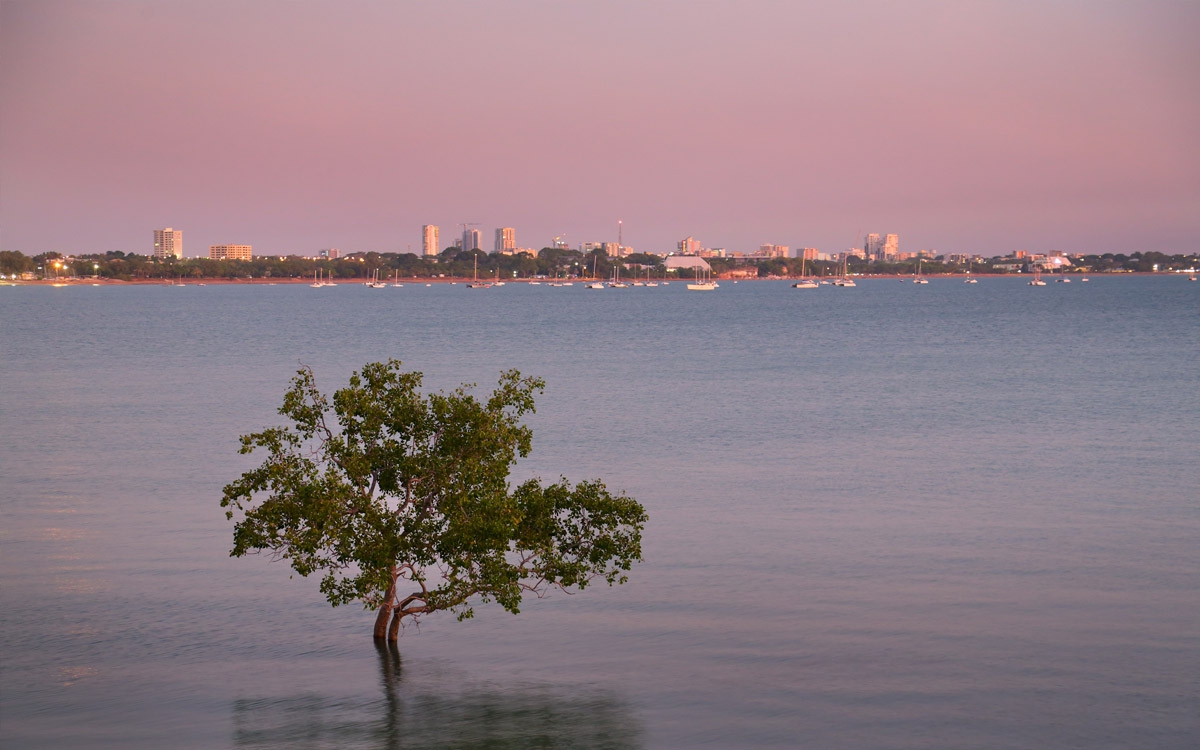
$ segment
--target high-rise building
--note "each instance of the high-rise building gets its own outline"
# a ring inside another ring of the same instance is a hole
[[[480,249],[481,235],[480,231],[475,229],[464,229],[462,237],[462,251],[471,251]]]
[[[870,259],[878,259],[882,248],[881,236],[877,233],[869,233],[866,237],[864,244],[862,248],[866,257]]]
[[[182,241],[182,231],[169,228],[153,230],[154,243],[153,256],[161,258],[171,257],[178,258],[183,258]]]
[[[804,248],[797,251],[797,256],[805,260],[814,260],[818,259],[819,252],[817,248]]]
[[[763,256],[784,258],[788,257],[790,248],[788,246],[765,243],[760,246],[759,254]]]
[[[426,257],[437,256],[440,254],[439,241],[439,227],[435,225],[423,225],[423,255]]]
[[[515,238],[515,229],[510,227],[504,227],[495,229],[495,252],[507,254],[512,254],[516,247]]]
[[[899,253],[899,243],[897,234],[886,234],[882,248],[882,256],[887,259],[895,258]]]
[[[243,260],[247,261],[252,260],[252,245],[226,245],[213,245],[209,247],[209,258],[216,260]]]
[[[701,245],[699,241],[695,240],[692,236],[689,236],[677,243],[677,247],[681,254],[688,255],[698,255],[701,249]]]

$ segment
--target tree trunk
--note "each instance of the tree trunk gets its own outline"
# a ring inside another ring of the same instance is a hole
[[[401,611],[397,610],[394,614],[387,635],[387,640],[392,643],[398,642],[398,633],[403,615]]]
[[[373,635],[376,640],[382,640],[386,637],[390,640],[396,640],[396,638],[390,635],[388,631],[388,623],[394,608],[394,601],[396,585],[395,578],[395,573],[393,573],[393,580],[386,593],[385,600],[378,609],[377,617],[375,622]]]

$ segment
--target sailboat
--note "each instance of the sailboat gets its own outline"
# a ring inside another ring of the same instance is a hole
[[[977,284],[978,280],[971,276],[971,262],[969,261],[967,273],[964,283],[971,284]]]
[[[325,286],[325,285],[318,274],[323,274],[323,270],[319,269],[314,271],[314,280],[309,287],[318,288]]]
[[[474,261],[474,272],[473,281],[467,284],[467,288],[489,288],[493,285],[489,282],[480,282],[478,279],[478,255],[477,253],[473,255]]]
[[[371,277],[369,281],[364,284],[369,288],[386,288],[387,284],[378,279],[379,269],[373,269]]]
[[[921,271],[923,262],[923,258],[920,258],[918,262],[918,266],[916,274],[913,280],[913,284],[929,284],[928,280],[921,275]]]
[[[1041,270],[1040,266],[1034,266],[1034,278],[1028,282],[1028,285],[1033,286],[1047,286],[1046,282],[1041,277]]]
[[[398,270],[394,271],[393,282],[390,286],[399,288],[405,286],[399,282],[398,277]]]
[[[596,256],[593,254],[593,267],[590,281],[584,285],[586,289],[601,290],[606,288],[604,283],[596,279]]]
[[[843,258],[843,267],[841,270],[841,276],[833,280],[833,285],[841,287],[856,287],[855,281],[848,276],[848,256]]]
[[[1056,279],[1056,283],[1070,283],[1070,279],[1065,276],[1065,267],[1060,269],[1060,274],[1058,279]]]
[[[718,286],[711,278],[711,273],[710,269],[702,268],[698,268],[699,273],[694,281],[687,284],[687,289],[705,291],[715,290]]]
[[[621,266],[614,264],[613,269],[613,276],[611,280],[607,285],[611,288],[628,288],[629,284],[620,281],[619,271]]]
[[[800,280],[792,285],[792,288],[803,289],[812,289],[819,288],[819,284],[814,280],[807,277],[806,272],[806,259],[802,257],[802,267]]]

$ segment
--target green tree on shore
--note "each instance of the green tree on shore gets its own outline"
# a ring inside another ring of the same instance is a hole
[[[402,371],[399,360],[367,364],[330,398],[318,391],[311,369],[300,368],[278,411],[292,423],[241,437],[241,452],[266,451],[266,461],[225,487],[221,503],[235,523],[232,557],[263,551],[288,562],[300,576],[322,573],[320,588],[333,606],[358,601],[377,612],[374,637],[396,641],[401,622],[443,610],[454,610],[461,619],[473,616],[472,602],[494,600],[515,614],[525,593],[541,597],[550,589],[582,589],[596,579],[622,584],[632,564],[641,560],[641,535],[647,516],[641,504],[623,494],[612,495],[600,481],[542,483],[533,478],[512,489],[507,479],[516,459],[530,452],[532,432],[520,419],[534,410],[534,394],[545,387],[540,379],[523,377],[515,370],[502,373],[497,388],[485,402],[475,398],[467,385],[448,393],[421,394],[421,373]]]

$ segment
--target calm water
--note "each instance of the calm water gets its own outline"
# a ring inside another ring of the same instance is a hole
[[[793,290],[781,282],[725,284],[714,294],[687,293],[682,286],[607,291],[511,285],[483,292],[456,286],[390,288],[279,286],[0,288],[0,741],[5,747],[490,748],[844,747],[849,748],[1180,748],[1200,745],[1200,287],[1178,278],[1104,278],[1032,289],[1014,278],[916,285],[869,279],[854,289]],[[262,558],[228,559],[231,531],[219,506],[220,488],[254,463],[236,453],[238,435],[278,421],[274,411],[297,363],[310,364],[328,390],[365,362],[397,356],[439,389],[470,380],[485,388],[511,366],[549,381],[534,418],[535,450],[518,475],[601,477],[647,505],[646,559],[626,586],[531,602],[518,617],[484,607],[469,623],[440,614],[403,633],[398,654],[377,652],[370,638],[371,613],[327,606],[311,580],[289,579],[287,567]]]

